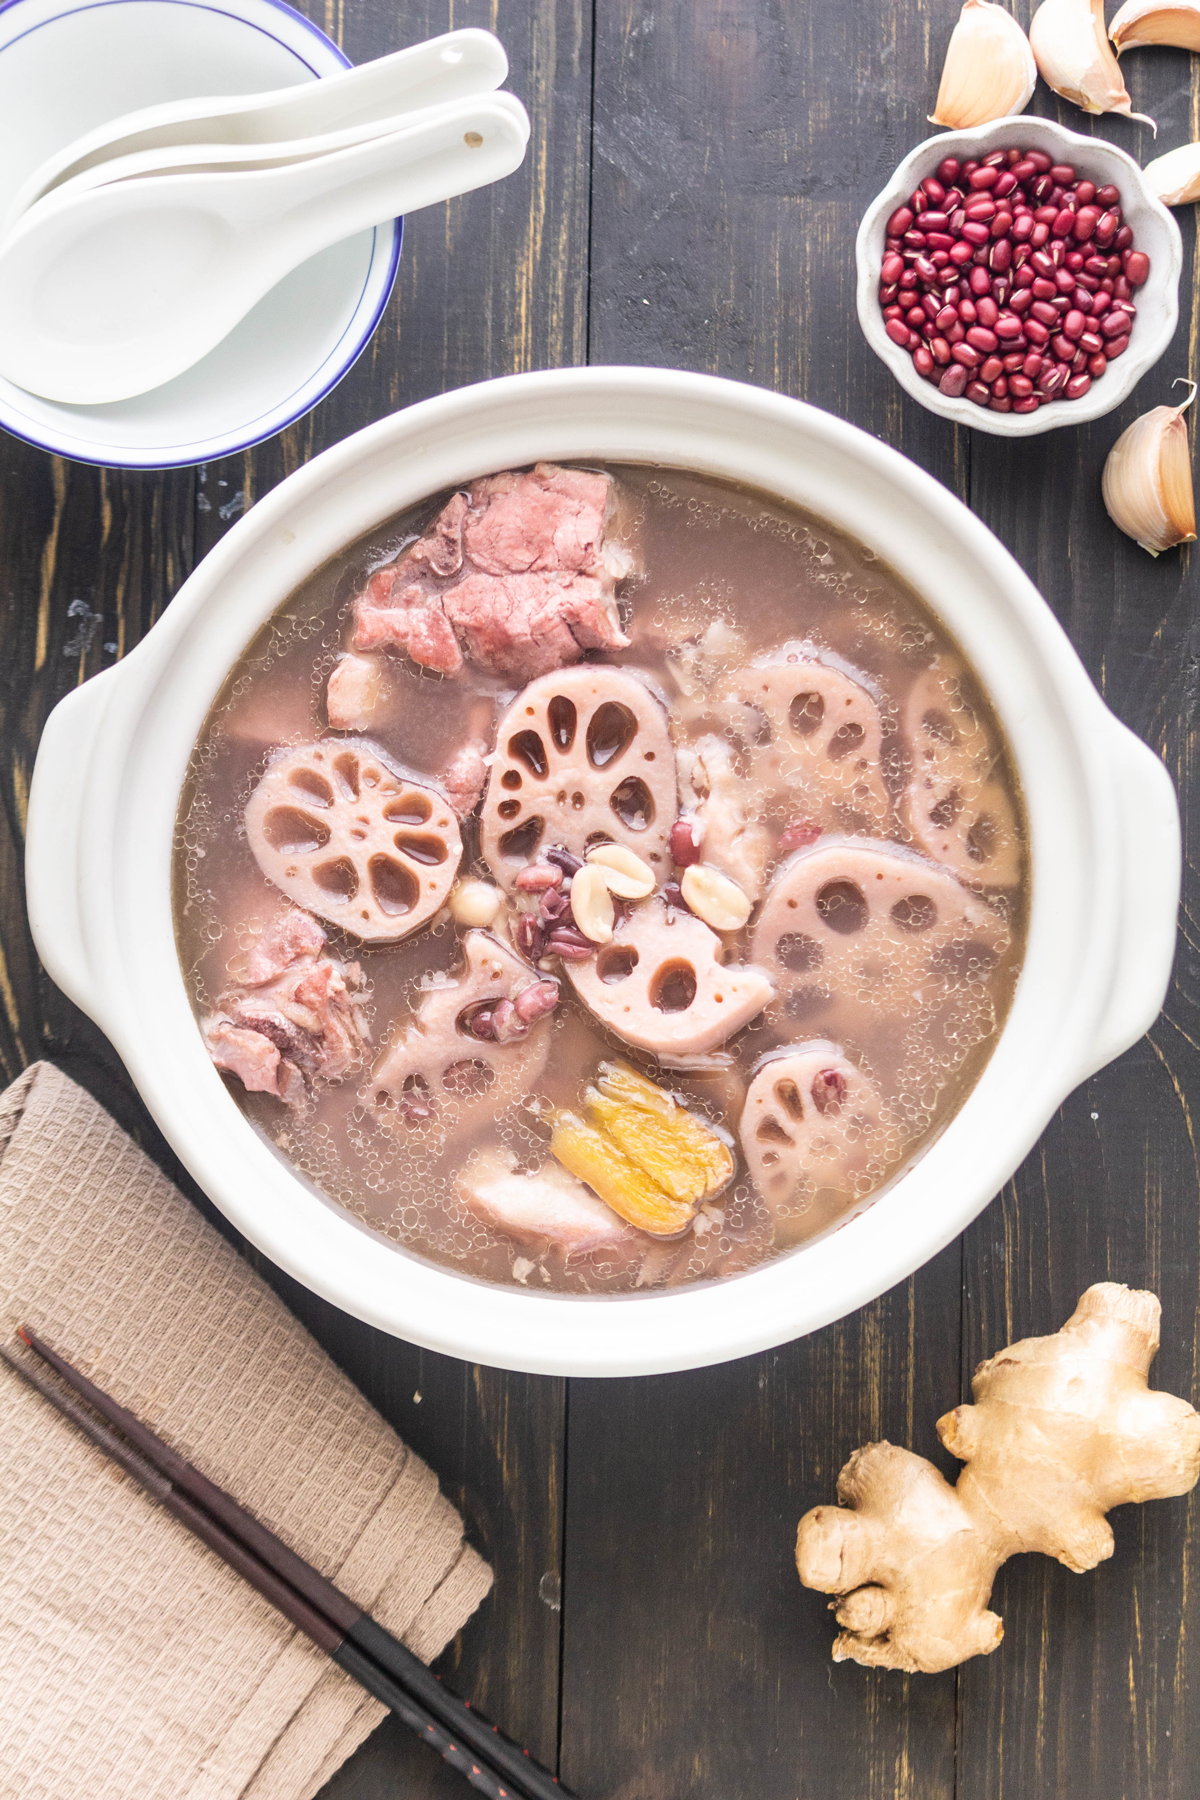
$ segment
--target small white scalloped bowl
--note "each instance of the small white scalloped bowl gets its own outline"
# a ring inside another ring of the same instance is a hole
[[[864,215],[856,239],[858,315],[866,340],[908,393],[929,410],[953,422],[1001,436],[1029,436],[1099,418],[1120,404],[1171,344],[1178,322],[1178,287],[1182,266],[1182,243],[1178,226],[1168,209],[1150,192],[1140,166],[1124,151],[1103,140],[1080,135],[1046,119],[1017,114],[973,129],[939,134],[924,141],[906,157]],[[887,218],[946,157],[977,158],[1013,145],[1045,152],[1101,186],[1111,183],[1119,188],[1124,219],[1133,229],[1135,245],[1149,256],[1152,270],[1146,284],[1137,291],[1137,313],[1128,348],[1077,402],[1056,401],[1029,414],[997,413],[963,398],[948,397],[917,373],[910,353],[888,338],[878,296]]]

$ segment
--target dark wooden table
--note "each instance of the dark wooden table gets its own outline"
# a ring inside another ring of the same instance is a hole
[[[604,1383],[511,1376],[424,1353],[355,1322],[267,1269],[289,1302],[404,1436],[431,1461],[496,1571],[495,1591],[442,1661],[447,1676],[591,1800],[1062,1800],[1179,1800],[1200,1795],[1200,1594],[1196,1496],[1117,1513],[1115,1558],[1083,1578],[1043,1558],[1017,1559],[1000,1573],[995,1602],[1007,1625],[1000,1650],[941,1677],[910,1678],[832,1664],[824,1597],[800,1590],[791,1560],[795,1525],[859,1443],[884,1436],[953,1466],[936,1445],[934,1420],[966,1394],[970,1368],[1012,1338],[1057,1329],[1086,1284],[1106,1277],[1156,1289],[1165,1303],[1158,1385],[1198,1398],[1200,1206],[1192,1106],[1200,1096],[1200,974],[1191,834],[1200,818],[1195,759],[1200,646],[1190,554],[1149,558],[1110,526],[1099,499],[1101,462],[1121,428],[1195,365],[1194,230],[1187,210],[1182,318],[1176,344],[1117,415],[1018,444],[948,427],[906,399],[863,342],[854,315],[853,237],[860,213],[906,150],[923,137],[956,0],[417,0],[312,0],[310,11],[357,62],[455,25],[487,25],[501,34],[536,131],[525,169],[503,185],[410,221],[394,300],[369,351],[339,388],[299,425],[238,460],[155,476],[74,466],[0,437],[0,601],[3,605],[0,1042],[5,1077],[46,1055],[88,1086],[178,1175],[110,1047],[39,971],[24,918],[20,855],[29,777],[42,720],[64,692],[130,649],[236,515],[313,454],[400,405],[491,375],[573,362],[662,364],[718,372],[803,397],[894,443],[967,501],[1018,557],[1065,625],[1109,705],[1163,755],[1182,789],[1187,853],[1177,977],[1164,1015],[1144,1041],[1073,1095],[1016,1177],[967,1234],[909,1281],[836,1326],[775,1351],[697,1374]],[[461,1794],[457,1776],[389,1723],[328,1784],[324,1800]],[[1180,51],[1149,51],[1126,62],[1135,107],[1157,116],[1164,148],[1200,136],[1200,65]],[[1148,158],[1147,129],[1105,119],[1098,132]],[[1058,115],[1075,130],[1092,126],[1065,103]]]

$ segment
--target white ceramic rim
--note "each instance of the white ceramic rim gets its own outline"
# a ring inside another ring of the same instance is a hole
[[[1178,322],[1178,288],[1182,267],[1182,242],[1177,221],[1147,186],[1142,168],[1126,151],[1104,140],[1072,132],[1055,121],[1019,114],[967,130],[943,133],[923,141],[903,159],[888,184],[865,212],[856,239],[858,317],[866,340],[908,393],[930,411],[963,426],[1003,436],[1030,436],[1096,419],[1116,408],[1171,345]],[[1151,277],[1139,294],[1139,310],[1127,350],[1079,401],[1045,406],[1030,414],[994,413],[963,398],[948,398],[917,374],[910,354],[887,337],[878,297],[887,218],[946,157],[980,156],[1012,143],[1014,139],[1092,174],[1098,169],[1122,190],[1122,211],[1131,223],[1130,193],[1136,197],[1135,237],[1151,256]],[[1163,307],[1159,319],[1145,318],[1142,308],[1152,298]]]
[[[362,1320],[442,1353],[531,1372],[588,1375],[664,1372],[730,1359],[801,1335],[851,1311],[909,1274],[958,1234],[1007,1180],[1070,1088],[1142,1034],[1159,1008],[1172,962],[1180,832],[1172,787],[1160,761],[1106,711],[1062,630],[1015,562],[976,518],[932,478],[866,433],[798,401],[713,377],[650,369],[589,368],[514,376],[432,399],[369,427],[301,468],[255,506],[203,560],[154,629],[123,663],[75,691],[51,715],[39,752],[30,802],[26,861],[32,931],[49,973],[109,1034],[169,1141],[208,1194],[248,1239],[296,1278]],[[483,1284],[389,1246],[303,1184],[246,1121],[206,1057],[177,964],[170,907],[171,841],[177,799],[197,730],[236,656],[277,604],[331,554],[412,501],[496,468],[530,463],[541,456],[667,464],[734,476],[843,524],[923,587],[986,679],[1013,746],[1028,805],[1034,864],[1029,948],[1011,1014],[981,1078],[942,1137],[865,1213],[807,1249],[733,1279],[664,1294],[582,1299]]]
[[[357,303],[341,337],[318,366],[296,389],[266,412],[223,432],[181,443],[163,443],[153,447],[113,446],[101,455],[93,439],[32,423],[9,399],[0,398],[0,427],[17,439],[70,460],[101,467],[160,469],[193,466],[243,451],[289,427],[313,409],[343,379],[367,347],[385,311],[395,283],[403,240],[403,218],[376,227],[371,255]],[[286,34],[278,36],[318,78],[353,66],[337,44],[315,24],[283,0],[229,0],[222,6],[207,0],[167,0],[225,14],[264,32],[266,28],[253,14],[286,22]],[[85,4],[62,7],[53,18],[118,3],[129,4],[132,0],[85,0]],[[30,0],[1,0],[0,18],[30,4]]]

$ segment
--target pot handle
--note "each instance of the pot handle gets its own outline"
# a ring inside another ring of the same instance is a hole
[[[1135,1044],[1159,1016],[1169,985],[1176,941],[1182,853],[1179,809],[1171,776],[1157,754],[1130,730],[1110,716],[1107,720],[1121,888],[1115,968],[1106,1009],[1099,1024],[1094,1053],[1082,1079],[1087,1078]]]
[[[97,1019],[99,1000],[88,951],[84,909],[89,778],[118,667],[112,668],[83,683],[60,700],[46,721],[37,752],[29,796],[25,862],[26,891],[31,932],[40,959],[55,984],[90,1017]]]

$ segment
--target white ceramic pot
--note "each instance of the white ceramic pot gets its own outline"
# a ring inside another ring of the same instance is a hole
[[[780,1343],[840,1317],[905,1277],[964,1229],[1015,1170],[1069,1090],[1143,1034],[1160,1008],[1172,961],[1180,863],[1179,823],[1172,785],[1160,761],[1106,710],[1059,625],[1013,559],[963,505],[901,455],[826,413],[756,388],[702,376],[649,369],[592,368],[515,376],[432,399],[369,427],[296,472],[254,507],[200,564],[151,633],[123,662],[66,697],[47,722],[32,782],[27,859],[30,914],[37,947],[51,976],[110,1036],[162,1130],[205,1191],[252,1243],[302,1282],[359,1318],[435,1350],[516,1370],[595,1376],[668,1371],[714,1363]],[[335,553],[400,509],[451,484],[541,458],[634,460],[728,476],[810,509],[870,545],[927,598],[983,676],[1012,745],[1031,821],[1032,899],[1028,951],[1010,1016],[980,1080],[942,1136],[870,1209],[816,1244],[736,1278],[663,1294],[581,1299],[484,1284],[420,1260],[369,1232],[303,1182],[246,1121],[205,1055],[176,958],[171,905],[171,851],[177,804],[194,740],[233,662],[275,607]]]
[[[1121,403],[1171,344],[1178,322],[1178,289],[1183,257],[1179,228],[1170,212],[1151,191],[1142,169],[1128,153],[1102,139],[1073,132],[1052,120],[1022,115],[928,138],[911,151],[864,215],[856,240],[858,315],[865,337],[907,391],[929,410],[954,422],[998,435],[1031,436],[1065,425],[1079,425],[1104,415]],[[888,338],[878,297],[887,219],[946,157],[977,158],[1013,145],[1045,153],[1101,186],[1111,183],[1120,188],[1123,217],[1133,230],[1135,245],[1151,257],[1151,277],[1134,295],[1138,311],[1127,349],[1079,401],[1056,401],[1028,414],[991,412],[963,397],[949,398],[917,373],[910,354]],[[1181,353],[1180,373],[1186,369],[1186,353]]]

